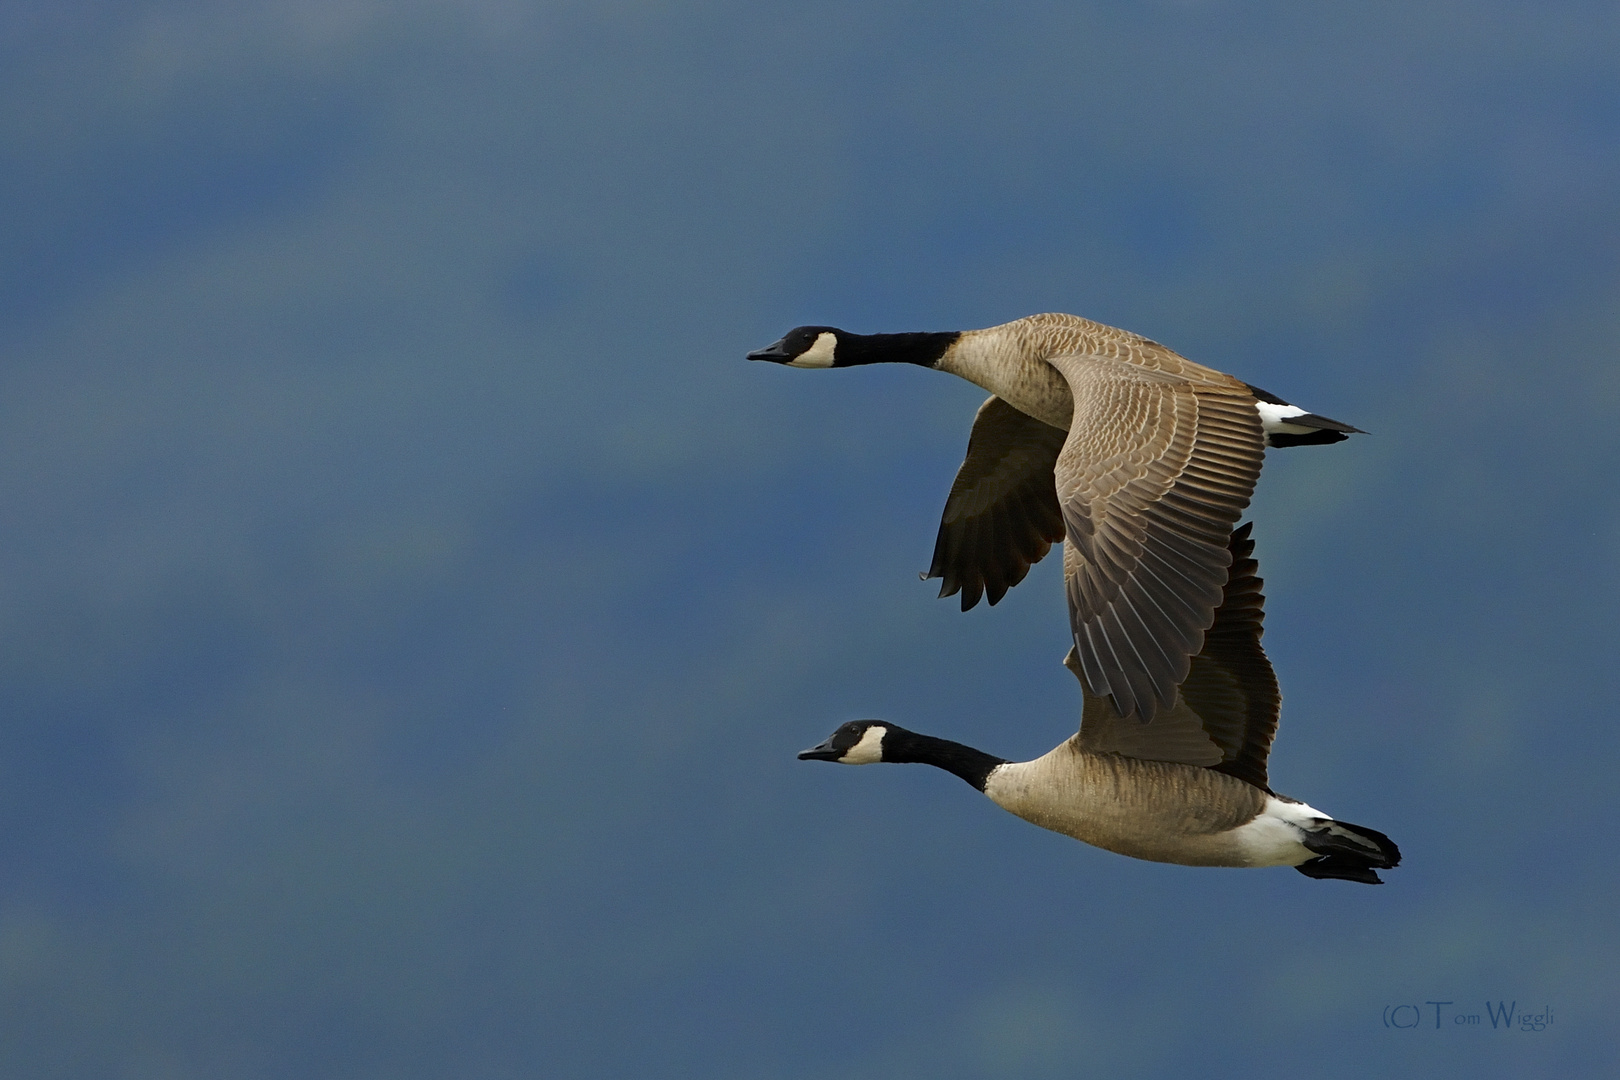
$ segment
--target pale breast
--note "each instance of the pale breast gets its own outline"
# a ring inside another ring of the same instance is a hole
[[[1020,411],[1061,430],[1069,429],[1073,413],[1073,397],[1067,380],[1021,335],[1006,333],[1004,326],[990,329],[964,332],[938,362],[939,369],[961,377],[996,395]]]

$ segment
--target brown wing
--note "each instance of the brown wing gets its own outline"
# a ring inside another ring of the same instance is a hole
[[[1213,768],[1269,791],[1266,762],[1280,713],[1280,696],[1274,672],[1260,643],[1263,617],[1262,580],[1257,577],[1249,523],[1233,532],[1228,546],[1233,559],[1230,576],[1201,652],[1191,660],[1190,672],[1171,706],[1147,724],[1121,717],[1110,698],[1086,693],[1079,741],[1083,749]],[[1074,648],[1064,662],[1085,683]]]
[[[1204,767],[1219,766],[1223,760],[1223,748],[1205,731],[1202,719],[1178,698],[1170,708],[1163,710],[1149,723],[1121,718],[1110,697],[1094,695],[1086,691],[1075,648],[1071,647],[1064,663],[1081,680],[1084,702],[1079,738],[1080,749],[1095,753],[1116,753],[1139,759],[1171,762]]]
[[[964,461],[954,481],[944,511],[927,578],[942,577],[941,598],[962,592],[961,609],[970,610],[984,594],[994,606],[1065,533],[1054,482],[1054,469],[1067,434],[1020,411],[993,395],[977,411]]]
[[[1121,716],[1150,720],[1171,703],[1212,622],[1231,559],[1226,542],[1252,493],[1265,449],[1260,420],[1245,386],[1224,376],[1192,378],[1099,356],[1059,356],[1048,361],[1067,378],[1075,397],[1074,418],[1056,467],[1056,488],[1066,527],[1065,575],[1072,629],[1083,680],[1092,694],[1112,696]]]

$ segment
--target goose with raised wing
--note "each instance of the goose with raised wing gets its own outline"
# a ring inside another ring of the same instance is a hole
[[[1146,338],[1071,315],[1043,313],[982,330],[858,335],[830,326],[802,326],[747,357],[809,369],[901,361],[957,374],[992,393],[975,418],[965,459],[947,500],[928,577],[942,577],[941,597],[961,592],[963,611],[986,595],[993,605],[1059,540],[1065,540],[1065,580],[1080,676],[1091,694],[1111,696],[1121,715],[1149,720],[1169,706],[1203,640],[1228,573],[1227,538],[1250,499],[1266,447],[1338,442],[1360,429],[1306,411],[1224,373],[1197,364]]]
[[[1215,618],[1170,707],[1149,723],[1123,717],[1108,698],[1085,691],[1080,731],[1042,757],[1022,762],[1009,761],[959,743],[919,734],[881,720],[860,720],[841,725],[824,743],[798,754],[799,758],[851,764],[907,762],[931,764],[960,777],[1004,809],[1039,826],[1132,858],[1188,865],[1242,867],[1293,866],[1306,876],[1382,884],[1377,872],[1400,864],[1398,846],[1382,833],[1338,820],[1300,801],[1277,794],[1270,788],[1266,761],[1279,719],[1280,696],[1275,675],[1262,646],[1263,597],[1247,523],[1230,536],[1231,569]],[[1076,670],[1073,649],[1064,663]]]

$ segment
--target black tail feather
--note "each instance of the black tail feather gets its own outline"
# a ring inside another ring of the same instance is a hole
[[[1367,861],[1351,856],[1329,855],[1312,859],[1295,867],[1301,873],[1314,879],[1338,879],[1370,884],[1383,884],[1382,880]]]
[[[1267,437],[1268,445],[1275,448],[1282,448],[1306,445],[1326,445],[1346,440],[1349,436],[1346,432],[1329,429],[1320,429],[1304,434],[1297,434],[1282,432],[1272,432]],[[1305,417],[1289,419],[1290,424],[1305,419]]]
[[[1383,833],[1350,823],[1334,820],[1325,822],[1320,828],[1307,833],[1303,840],[1304,846],[1319,856],[1295,867],[1304,875],[1318,879],[1339,879],[1371,884],[1383,884],[1375,870],[1392,868],[1399,865],[1401,858],[1398,846]]]

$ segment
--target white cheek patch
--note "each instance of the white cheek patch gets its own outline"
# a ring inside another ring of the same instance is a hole
[[[865,764],[882,762],[882,739],[887,729],[879,725],[874,725],[866,730],[859,741],[838,759],[840,763],[859,765]]]
[[[834,355],[837,342],[836,335],[829,332],[821,332],[810,348],[788,362],[788,366],[807,368],[828,368],[834,366]]]
[[[1307,415],[1307,411],[1297,406],[1276,404],[1267,402],[1257,402],[1256,407],[1262,421],[1264,431],[1268,433],[1281,432],[1301,433],[1311,429],[1285,423],[1287,419]]]

